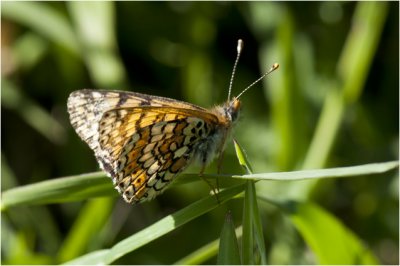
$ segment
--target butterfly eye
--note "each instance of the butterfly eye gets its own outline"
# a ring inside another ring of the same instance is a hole
[[[234,98],[229,104],[228,108],[225,109],[227,114],[230,116],[232,122],[235,122],[237,120],[241,105],[241,102],[236,98]]]
[[[235,98],[232,103],[232,107],[234,111],[235,110],[238,111],[239,110],[241,106],[241,102],[237,99]]]

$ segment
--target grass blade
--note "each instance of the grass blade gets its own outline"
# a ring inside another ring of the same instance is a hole
[[[245,170],[248,174],[252,174],[253,170],[252,172],[251,166],[244,151],[240,145],[236,140],[233,140],[235,149],[236,155],[238,159],[239,163]]]
[[[40,204],[46,204],[82,200],[94,197],[118,195],[112,185],[110,180],[101,171],[87,174],[53,179],[10,189],[2,193],[1,210],[3,211],[11,207],[22,205],[26,206]],[[383,173],[398,168],[398,161],[390,161],[392,162],[377,163],[355,166],[325,169],[295,171],[291,172],[263,173],[247,175],[211,175],[205,174],[204,178],[232,178],[259,180],[275,180],[279,181],[311,179],[330,178],[346,177],[366,175]],[[182,174],[183,178],[179,178],[175,184],[179,184],[180,179],[184,184],[189,180],[198,180],[197,174]]]
[[[219,239],[217,239],[203,246],[195,251],[180,259],[180,260],[175,262],[174,265],[198,265],[203,264],[208,260],[213,257],[217,255],[219,248]]]
[[[217,261],[217,265],[236,265],[241,264],[239,249],[236,235],[234,226],[230,212],[228,212],[223,226],[220,238],[219,249]]]
[[[91,255],[92,253],[86,255],[66,263],[68,264],[83,264],[82,262],[88,263],[88,260],[93,259],[89,264],[109,264],[128,253],[162,236],[183,225],[201,215],[219,206],[215,199],[215,196],[210,195],[180,210],[173,214],[167,216],[152,225],[147,227],[141,231],[121,241],[105,252],[102,252],[100,256]],[[244,190],[244,185],[243,184],[228,188],[219,193],[219,199],[221,204],[232,198]]]
[[[243,224],[242,247],[242,261],[244,265],[254,265],[254,252],[253,229],[253,204],[254,194],[253,185],[254,185],[252,181],[248,181],[246,184],[245,196],[243,206]]]
[[[174,265],[196,265],[203,264],[212,257],[216,255],[218,251],[219,247],[219,239],[217,239],[207,244],[195,251],[176,262],[175,261]],[[242,237],[242,226],[240,226],[235,229],[235,235],[236,235],[238,239]]]
[[[44,204],[62,202],[82,200],[95,196],[117,195],[117,193],[114,189],[111,182],[108,178],[105,178],[105,174],[101,172],[95,172],[93,173],[60,178],[44,181],[29,185],[13,188],[2,193],[1,211],[3,211],[8,208],[20,205],[25,205]]]
[[[64,262],[72,259],[87,252],[91,242],[96,241],[98,244],[99,240],[98,237],[99,233],[110,216],[113,206],[113,202],[111,198],[99,198],[87,202],[81,210],[79,215],[63,243],[58,252],[58,262]]]
[[[291,206],[295,211],[290,214],[291,219],[294,224],[306,242],[313,251],[318,259],[318,264],[347,264],[351,265],[366,264],[379,264],[375,257],[368,249],[364,247],[360,239],[351,231],[342,224],[338,219],[315,204],[311,203],[296,203]]]
[[[254,233],[255,241],[257,245],[259,252],[260,256],[261,264],[266,265],[267,263],[267,259],[266,254],[267,254],[265,245],[264,234],[261,217],[259,212],[258,201],[257,203],[256,193],[252,193],[253,195],[253,209],[252,209],[254,228]],[[255,191],[255,186],[253,182],[252,186],[254,187],[251,189]]]
[[[264,236],[261,219],[259,212],[257,201],[255,185],[253,181],[248,181],[246,188],[244,204],[243,225],[244,230],[243,233],[244,237],[242,239],[243,244],[241,249],[247,254],[243,254],[243,264],[254,264],[253,254],[254,242],[254,237],[257,244],[260,256],[261,261],[262,265],[267,263]],[[235,140],[234,143],[236,152],[239,162],[246,170],[247,174],[252,174],[252,170],[249,162],[246,155],[239,144]],[[248,250],[244,251],[244,247],[248,246]]]
[[[72,28],[66,17],[48,4],[47,3],[31,2],[7,2],[2,4],[2,8],[1,13],[4,17],[14,21],[31,29],[35,32],[37,32],[51,41],[65,48],[76,55],[80,55],[80,45]]]
[[[306,170],[286,172],[267,173],[263,173],[237,176],[237,174],[231,177],[235,178],[258,180],[298,180],[311,179],[334,178],[347,177],[367,175],[375,174],[379,174],[398,168],[399,164],[397,161],[389,161],[391,162],[375,163],[355,166],[343,167],[324,169]]]

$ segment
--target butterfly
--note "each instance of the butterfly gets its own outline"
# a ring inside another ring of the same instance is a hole
[[[193,104],[168,98],[132,92],[96,90],[85,89],[72,92],[68,99],[67,105],[71,123],[73,127],[82,140],[86,142],[93,151],[100,166],[112,179],[114,185],[127,203],[140,203],[152,199],[164,191],[175,178],[192,163],[196,162],[201,165],[200,176],[208,164],[216,157],[220,158],[226,142],[239,116],[241,104],[239,98],[241,94],[272,71],[278,68],[279,64],[274,64],[270,70],[244,90],[236,97],[229,99],[233,78],[242,47],[244,43],[239,39],[237,56],[234,66],[230,83],[228,101],[211,109],[206,109]]]

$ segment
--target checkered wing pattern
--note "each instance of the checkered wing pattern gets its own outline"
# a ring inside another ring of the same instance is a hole
[[[217,117],[206,109],[187,103],[165,98],[135,93],[113,91],[109,92],[82,90],[71,94],[68,101],[68,110],[70,114],[71,123],[79,135],[94,151],[101,168],[110,175],[116,188],[127,202],[133,203],[142,202],[153,198],[164,190],[173,179],[191,163],[196,151],[201,150],[201,146],[217,128],[219,122]]]

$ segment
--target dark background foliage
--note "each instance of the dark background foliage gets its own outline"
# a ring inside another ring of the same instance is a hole
[[[399,132],[399,2],[383,2],[382,29],[374,29],[381,24],[369,25],[371,32],[378,32],[371,54],[358,47],[368,47],[369,42],[347,47],[351,35],[357,44],[357,24],[354,19],[361,3],[354,2],[110,2],[101,4],[52,2],[18,3],[2,2],[2,96],[1,100],[2,190],[59,177],[97,171],[98,167],[92,152],[77,136],[69,123],[65,102],[72,91],[84,88],[95,88],[128,90],[178,99],[209,107],[225,101],[238,38],[244,39],[245,47],[238,68],[233,90],[235,96],[277,61],[281,68],[242,96],[243,114],[234,136],[245,148],[256,172],[287,171],[305,168],[321,168],[397,160]],[[306,188],[298,182],[279,184],[267,181],[258,187],[261,192],[279,198],[296,198],[314,200],[331,212],[365,242],[383,264],[398,264],[399,213],[398,208],[398,172],[384,175],[325,181]],[[2,258],[8,263],[55,263],[72,259],[63,252],[77,218],[90,206],[88,201],[27,208],[21,207],[2,213]],[[92,204],[104,225],[82,250],[86,252],[108,246],[207,194],[209,189],[205,183],[196,183],[172,188],[152,202],[137,206],[128,206],[120,198],[102,199]],[[226,210],[231,209],[236,224],[240,224],[240,201],[233,201],[121,259],[118,264],[162,264],[171,263],[218,237]],[[270,206],[262,206],[269,262],[275,264],[314,263],[303,242],[286,218]],[[325,110],[327,102],[334,106],[335,91],[345,91],[346,68],[359,53],[365,62],[354,61],[367,70],[352,73],[350,85],[359,89],[348,89],[343,97],[345,106]],[[232,147],[228,146],[224,162],[224,172],[242,174],[236,162]],[[317,126],[322,126],[319,141],[315,143]],[[325,123],[318,123],[323,113],[329,117]],[[207,171],[215,172],[214,164]]]

